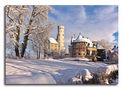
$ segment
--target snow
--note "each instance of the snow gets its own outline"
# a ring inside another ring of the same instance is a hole
[[[58,44],[58,42],[53,38],[49,38],[50,43],[53,43]]]
[[[78,39],[73,40],[75,39],[71,40],[74,42],[86,42],[90,44],[90,47],[94,46],[93,45],[91,40],[87,38],[82,37],[82,35],[80,33],[78,37],[76,38]]]
[[[90,59],[86,58],[80,58],[76,57],[78,58],[67,58],[61,59],[59,60],[71,61],[90,61]]]
[[[47,73],[33,73],[32,71],[32,75],[10,75],[6,77],[7,81],[6,80],[6,84],[55,84],[56,83],[52,76]]]
[[[104,47],[98,44],[97,47],[97,49],[106,49]]]
[[[80,33],[76,40],[73,41],[75,42],[85,42],[85,40],[82,36]]]
[[[108,65],[104,63],[98,62],[94,62],[82,61],[84,60],[77,61],[71,60],[72,58],[65,58],[66,59],[54,60],[56,59],[36,60],[30,60],[22,59],[18,60],[12,59],[6,59],[6,84],[74,84],[76,82],[81,82],[82,78],[80,77],[83,76],[83,77],[86,81],[92,78],[91,72],[92,73],[96,73],[100,75],[103,73],[105,74],[109,74],[112,71],[114,71],[118,69],[118,66],[114,64],[115,65]]]

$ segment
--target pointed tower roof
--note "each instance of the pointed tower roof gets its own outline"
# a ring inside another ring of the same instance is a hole
[[[84,38],[82,36],[80,32],[76,40],[73,41],[75,42],[86,42]]]

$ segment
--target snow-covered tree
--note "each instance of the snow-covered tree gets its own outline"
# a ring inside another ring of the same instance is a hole
[[[44,29],[43,29],[41,25],[46,23],[43,21],[46,21],[48,17],[48,13],[50,9],[48,6],[32,6],[32,9],[31,14],[29,20],[28,28],[27,28],[25,33],[24,38],[22,45],[22,48],[21,57],[23,57],[26,49],[29,38],[30,33],[33,33],[39,31],[37,30],[41,30],[42,33]],[[47,24],[46,25],[47,27]]]
[[[5,7],[6,11],[6,25],[5,26],[6,30],[6,34],[8,34],[8,35],[5,36],[8,36],[9,35],[10,39],[11,40],[13,44],[15,49],[15,53],[18,58],[19,56],[19,52],[20,54],[19,50],[19,46],[20,34],[22,30],[23,27],[24,17],[27,11],[27,7],[23,6],[7,6]]]
[[[112,46],[112,43],[106,40],[102,39],[103,40],[98,41],[99,46],[100,45],[107,50],[111,50]]]
[[[31,35],[31,39],[32,45],[33,50],[37,53],[37,59],[40,59],[41,58],[41,54],[44,54],[44,56],[46,52],[47,54],[48,47],[49,43],[48,45],[49,42],[48,39],[49,41],[50,31],[52,27],[52,24],[49,22],[47,22],[47,25],[41,25],[39,29],[37,29],[37,31]]]
[[[15,49],[15,55],[18,57],[24,57],[24,56],[28,43],[29,40],[31,35],[37,31],[40,30],[43,32],[43,29],[41,29],[41,25],[43,24],[47,26],[50,26],[46,24],[48,23],[43,23],[45,22],[43,21],[47,22],[44,20],[47,20],[48,16],[48,11],[49,13],[50,7],[48,6],[34,6],[36,5],[28,6],[23,5],[21,6],[9,5],[5,7],[6,19],[6,23],[5,27],[6,31],[6,36],[10,35],[9,36],[9,37],[13,44]]]

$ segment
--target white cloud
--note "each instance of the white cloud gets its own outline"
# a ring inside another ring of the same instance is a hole
[[[110,21],[116,19],[117,19],[118,13],[116,11],[117,7],[115,6],[105,6],[107,7],[98,8],[100,9],[96,10],[96,19],[106,22],[104,21]]]

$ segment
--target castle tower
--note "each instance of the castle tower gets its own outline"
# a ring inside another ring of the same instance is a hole
[[[65,47],[64,46],[64,26],[58,26],[58,32],[57,37],[58,47],[59,53],[64,51]]]

